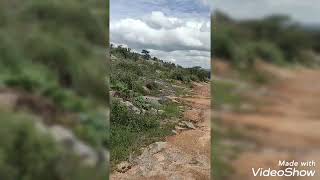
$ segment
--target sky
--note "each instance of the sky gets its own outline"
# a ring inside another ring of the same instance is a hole
[[[144,49],[149,50],[151,55],[167,61],[175,63],[185,67],[200,66],[207,69],[211,68],[210,67],[210,7],[207,0],[136,0],[132,1],[124,0],[110,0],[110,31],[111,43],[125,45],[138,52]]]
[[[236,19],[249,19],[260,18],[272,14],[281,14],[288,15],[295,21],[299,22],[303,24],[316,25],[320,25],[320,0],[207,0],[207,2],[213,3],[215,9],[219,9]]]

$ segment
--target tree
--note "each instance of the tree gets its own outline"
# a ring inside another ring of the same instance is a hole
[[[146,59],[147,60],[151,58],[150,53],[148,50],[143,49],[141,53],[143,54],[144,59]]]

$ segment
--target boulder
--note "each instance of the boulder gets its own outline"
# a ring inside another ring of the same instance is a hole
[[[161,104],[167,103],[172,101],[171,100],[171,99],[165,96],[161,96],[159,100],[157,101]]]
[[[120,103],[127,107],[129,107],[127,108],[137,114],[141,114],[141,110],[132,104],[131,102],[127,101],[120,101]]]
[[[150,104],[154,106],[161,106],[161,104],[159,102],[160,98],[156,97],[148,96],[142,96],[142,97],[145,102]]]

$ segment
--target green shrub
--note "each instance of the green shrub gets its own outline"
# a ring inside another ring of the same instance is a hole
[[[148,89],[153,90],[157,90],[159,87],[157,83],[153,81],[152,81],[148,83],[147,82],[146,86]]]
[[[87,142],[93,146],[96,147],[100,148],[104,147],[105,148],[109,148],[108,146],[108,142],[106,120],[107,118],[105,114],[99,113],[95,112],[97,113],[84,113],[80,114],[80,118],[81,124],[78,125],[75,129],[75,134],[86,142]]]
[[[63,180],[88,179],[100,179],[106,176],[105,170],[98,168],[90,168],[80,164],[80,159],[71,153],[59,148],[49,135],[36,129],[33,124],[33,118],[25,114],[14,114],[6,112],[1,112],[0,121],[0,134],[1,138],[0,145],[0,179],[12,180],[21,179],[29,180],[36,179],[41,179],[54,180],[59,179]]]

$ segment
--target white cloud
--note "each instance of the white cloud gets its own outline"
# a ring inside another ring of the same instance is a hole
[[[112,21],[110,26],[111,36],[111,41],[117,43],[124,43],[133,48],[139,49],[146,48],[153,49],[157,49],[165,51],[186,50],[203,50],[210,51],[210,34],[208,26],[210,22],[206,21],[198,21],[192,20],[188,21],[179,19],[177,18],[164,16],[164,13],[154,12],[150,19],[146,20],[128,18],[124,19],[114,22]],[[154,25],[149,25],[151,21]]]
[[[151,13],[151,16],[148,16],[145,20],[148,25],[153,28],[158,29],[164,28],[165,29],[171,29],[176,28],[182,25],[183,23],[183,21],[175,17],[171,17],[165,16],[163,12],[159,11],[155,11]]]
[[[151,55],[169,61],[185,66],[200,66],[208,68],[210,59],[210,24],[209,20],[183,19],[175,17],[166,16],[163,12],[155,11],[148,16],[144,16],[142,19],[134,18],[127,18],[110,22],[111,42],[118,44],[125,44],[129,47],[137,51],[141,51],[143,49],[147,49],[151,51]]]

